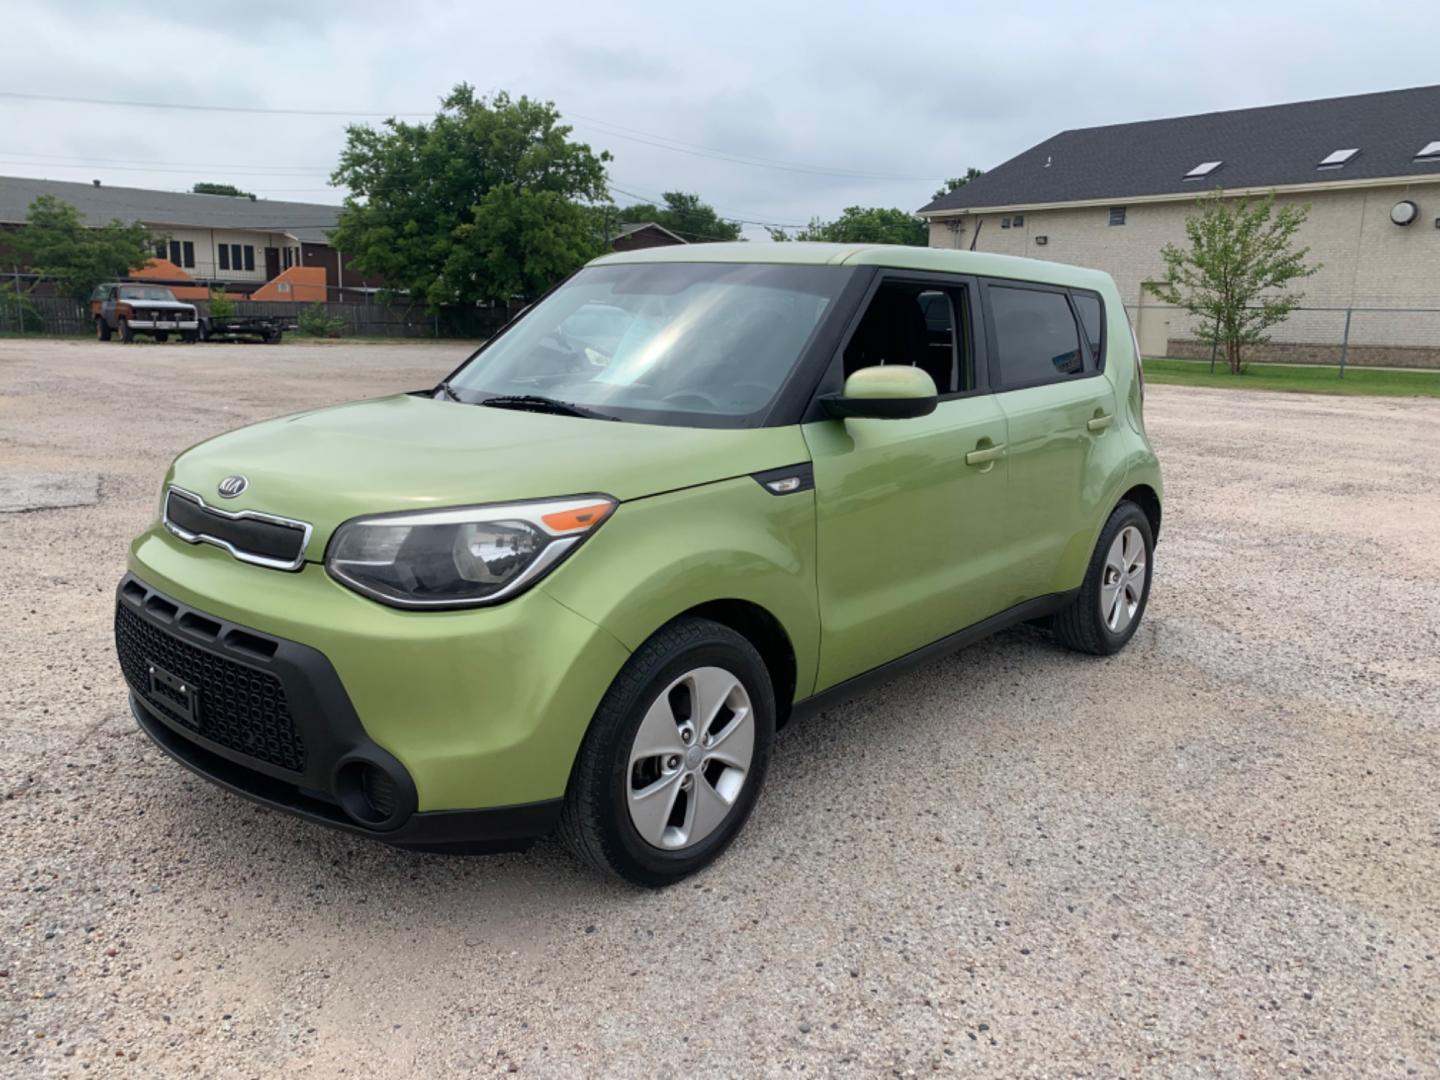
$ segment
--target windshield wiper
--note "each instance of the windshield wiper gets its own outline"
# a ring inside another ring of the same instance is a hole
[[[499,395],[485,399],[477,403],[484,406],[543,412],[594,419],[613,420],[618,418],[575,404],[540,395]]]
[[[436,391],[453,401],[460,403],[464,403],[462,399],[449,384],[448,381],[443,381],[436,387]]]

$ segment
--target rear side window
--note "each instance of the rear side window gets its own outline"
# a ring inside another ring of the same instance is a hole
[[[1080,336],[1068,299],[1064,293],[1018,287],[991,285],[988,291],[994,328],[1002,389],[1057,381],[1083,374],[1085,366]]]
[[[1102,306],[1098,295],[1088,292],[1072,291],[1071,296],[1080,320],[1083,335],[1089,347],[1096,369],[1102,367],[1103,324]]]

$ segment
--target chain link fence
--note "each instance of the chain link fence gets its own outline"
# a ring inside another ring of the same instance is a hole
[[[1314,307],[1296,308],[1284,322],[1269,329],[1269,343],[1244,347],[1244,361],[1336,366],[1342,378],[1345,367],[1386,367],[1440,370],[1440,307]],[[1202,320],[1175,306],[1148,303],[1126,307],[1144,356],[1210,360],[1224,365],[1224,347],[1217,349],[1201,337]]]
[[[328,287],[326,300],[318,306],[326,318],[308,323],[313,326],[325,325],[330,336],[486,339],[523,307],[523,303],[444,307],[438,312],[428,312],[421,304],[383,303],[376,292]],[[90,305],[56,293],[50,283],[22,273],[0,274],[0,334],[28,334],[58,336],[94,335],[96,329]],[[301,315],[320,302],[231,300],[235,315],[267,315],[289,325],[302,326]],[[180,297],[185,302],[194,303],[201,315],[209,315],[210,301]]]

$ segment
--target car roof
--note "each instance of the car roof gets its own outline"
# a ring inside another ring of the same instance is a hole
[[[589,265],[608,265],[658,263],[752,263],[790,265],[876,266],[895,269],[1008,278],[1057,285],[1096,289],[1113,284],[1108,274],[1100,271],[1046,261],[989,253],[899,245],[774,242],[765,243],[729,242],[676,245],[614,253],[597,258]]]

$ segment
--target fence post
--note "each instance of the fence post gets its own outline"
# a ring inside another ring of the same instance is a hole
[[[1215,320],[1212,338],[1212,351],[1210,361],[1209,373],[1213,375],[1216,361],[1218,346],[1218,315]]]
[[[1339,366],[1339,378],[1343,380],[1348,352],[1348,342],[1351,326],[1352,308],[1347,307]]]

